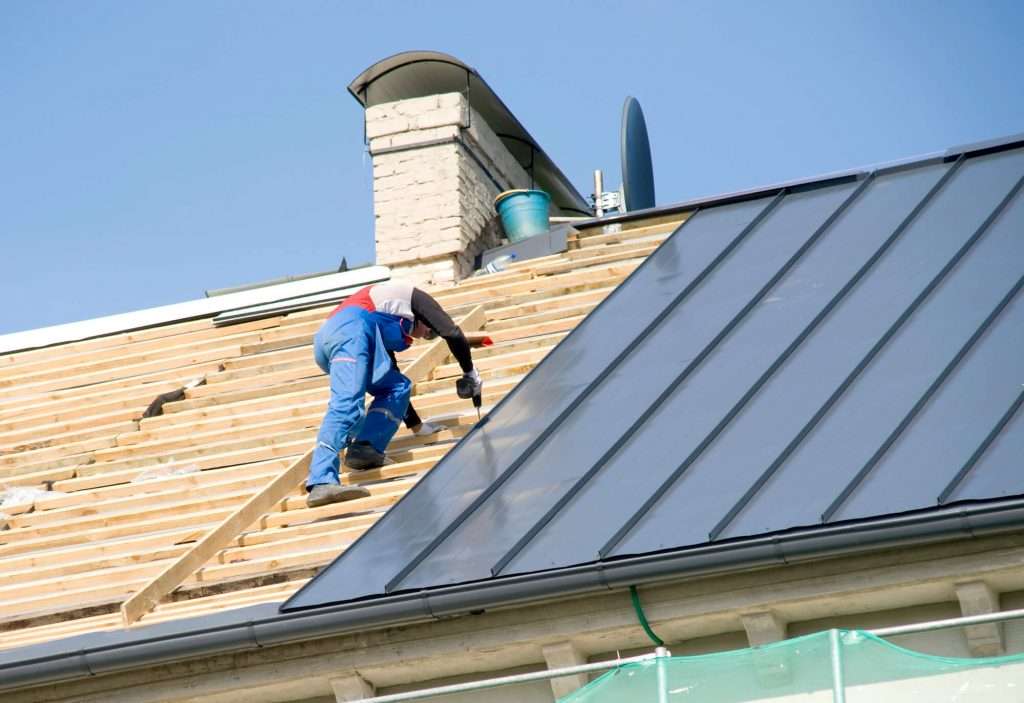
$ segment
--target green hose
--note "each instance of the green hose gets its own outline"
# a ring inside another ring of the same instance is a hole
[[[635,585],[631,585],[630,590],[631,598],[633,606],[639,621],[644,630],[653,643],[658,647],[662,647],[665,643],[653,631],[645,615],[641,605],[637,588]]]

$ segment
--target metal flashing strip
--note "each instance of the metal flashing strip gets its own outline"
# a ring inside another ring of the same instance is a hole
[[[1024,145],[1024,133],[1018,133],[1016,134],[955,146],[949,149],[945,152],[947,156],[952,156],[962,154],[974,156],[978,155],[982,155],[1019,147]]]
[[[629,222],[686,211],[699,207],[707,208],[766,196],[785,188],[793,190],[803,187],[817,187],[830,185],[846,180],[862,178],[871,173],[878,176],[935,163],[954,161],[961,155],[970,158],[1017,148],[1024,145],[1024,133],[1021,133],[905,158],[851,169],[827,173],[812,177],[792,180],[711,196],[699,197],[657,207],[598,218],[594,217],[574,222],[575,227],[584,228]]]
[[[604,591],[666,579],[725,573],[734,569],[774,565],[861,553],[879,547],[905,546],[944,539],[974,538],[1021,529],[1024,519],[1024,496],[797,530],[777,534],[553,570],[403,594],[345,604],[279,613],[276,604],[264,604],[145,627],[74,636],[63,640],[0,651],[0,691],[28,687],[207,656],[297,642],[327,636],[451,616],[477,610]]]
[[[369,266],[340,273],[283,283],[260,288],[168,305],[10,334],[0,336],[0,353],[9,353],[159,326],[171,323],[203,318],[249,306],[289,299],[324,291],[363,285],[389,279],[391,270],[385,266]]]
[[[328,291],[242,308],[238,308],[223,312],[213,318],[214,326],[221,327],[253,320],[301,311],[330,304],[339,302],[366,285],[388,280],[388,278],[383,278],[378,281],[371,281],[348,287],[333,289]]]

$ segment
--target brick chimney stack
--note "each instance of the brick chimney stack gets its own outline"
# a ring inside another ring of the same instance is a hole
[[[365,110],[366,130],[373,167],[376,257],[377,263],[391,267],[393,275],[424,285],[446,285],[470,275],[475,255],[498,244],[492,204],[496,195],[504,190],[530,187],[531,178],[461,93],[455,92],[378,104]]]

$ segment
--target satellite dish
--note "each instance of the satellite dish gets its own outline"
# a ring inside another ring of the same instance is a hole
[[[620,138],[622,187],[624,197],[623,210],[629,211],[655,207],[655,193],[650,145],[644,115],[639,103],[633,96],[627,96],[623,106]]]

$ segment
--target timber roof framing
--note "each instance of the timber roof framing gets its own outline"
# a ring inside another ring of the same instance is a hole
[[[220,327],[209,318],[0,357],[0,482],[12,486],[54,489],[31,502],[4,508],[6,529],[0,533],[0,623],[3,647],[20,647],[74,635],[121,629],[118,606],[168,567],[303,454],[313,442],[326,400],[326,380],[312,362],[311,337],[329,308],[318,308]],[[436,342],[418,344],[399,357],[404,368],[419,375],[412,401],[423,418],[438,417],[447,428],[434,437],[420,438],[401,430],[388,450],[398,463],[357,477],[372,490],[369,498],[312,509],[306,508],[299,484],[193,573],[140,624],[167,622],[259,603],[279,603],[348,546],[407,492],[470,428],[477,417],[468,402],[455,397],[453,381],[462,371]],[[469,327],[481,326],[496,343],[473,354],[485,381],[484,405],[493,406],[679,224],[674,221],[604,235],[598,227],[582,233],[566,253],[514,264],[505,272],[469,279],[451,289],[431,291],[456,319],[472,314]],[[205,381],[164,406],[161,416],[140,417],[153,398],[197,379]],[[49,362],[59,353],[66,358],[59,372]],[[164,475],[138,483],[144,473]]]

